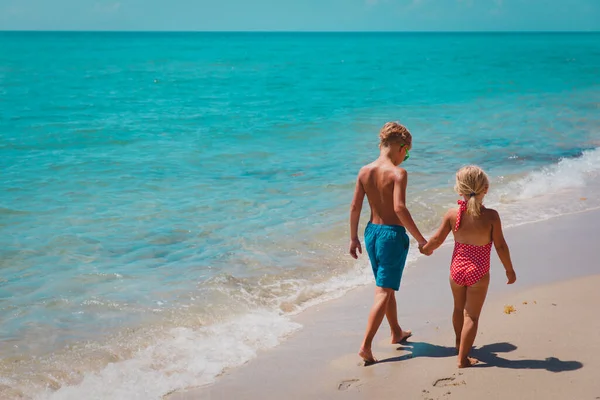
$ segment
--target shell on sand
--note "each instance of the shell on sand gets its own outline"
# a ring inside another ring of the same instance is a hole
[[[504,313],[506,314],[510,314],[516,312],[516,309],[511,305],[506,305],[504,308]]]

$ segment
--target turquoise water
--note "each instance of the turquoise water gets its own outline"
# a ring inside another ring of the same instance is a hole
[[[348,206],[358,168],[378,155],[377,131],[387,120],[401,120],[414,134],[414,147],[408,164],[410,206],[422,231],[432,231],[444,209],[455,199],[451,189],[454,170],[466,163],[478,163],[494,178],[490,200],[512,225],[599,205],[600,135],[600,34],[287,34],[123,33],[0,33],[0,318],[1,398],[23,394],[28,397],[79,398],[84,391],[98,398],[156,398],[171,390],[210,382],[224,368],[245,362],[259,348],[274,346],[281,337],[297,328],[287,315],[370,280],[366,259],[357,264],[346,256]],[[233,334],[230,342],[217,338],[223,334]]]

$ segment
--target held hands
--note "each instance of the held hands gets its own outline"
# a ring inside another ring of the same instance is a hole
[[[354,238],[356,239],[351,239],[349,250],[349,254],[355,259],[359,258],[358,257],[357,251],[358,249],[358,253],[362,254],[362,249],[361,244],[358,238]]]
[[[507,278],[508,279],[507,284],[512,284],[515,282],[517,278],[514,269],[509,269],[511,270],[506,270],[506,274]]]
[[[358,259],[358,254],[362,254],[362,247],[360,242],[358,238],[354,238],[356,239],[351,239],[349,249],[349,253],[354,259]],[[428,243],[425,239],[425,241],[418,244],[419,251],[426,256],[430,256],[434,252],[426,248]],[[511,283],[513,283],[516,279],[516,275],[514,279]],[[514,270],[513,273],[514,276]],[[508,277],[508,271],[507,274]]]
[[[418,247],[421,254],[423,254],[427,256],[429,256],[434,253],[433,252],[433,251],[427,248],[427,243],[429,243],[425,240],[424,242],[419,243]]]

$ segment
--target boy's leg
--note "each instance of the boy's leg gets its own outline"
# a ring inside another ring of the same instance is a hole
[[[468,357],[475,339],[477,332],[479,318],[487,293],[490,278],[488,272],[482,279],[472,286],[467,287],[466,292],[466,301],[464,311],[464,323],[461,338],[458,360],[458,364],[459,368],[469,367],[479,361]]]
[[[450,280],[450,284],[453,296],[454,302],[454,308],[452,318],[453,327],[455,332],[456,343],[455,341],[457,355],[460,347],[461,340],[461,336],[464,322],[464,312],[466,301],[466,293],[467,287],[458,285],[451,277]]]
[[[397,304],[394,291],[399,290],[402,276],[405,265],[410,242],[409,238],[404,230],[390,230],[382,234],[382,239],[376,249],[378,257],[380,261],[380,270],[377,275],[377,282],[378,286],[390,288],[394,290],[391,294],[386,309],[386,315],[391,331],[391,343],[396,344],[401,342],[411,336],[411,331],[403,331],[398,323],[397,308]]]
[[[393,289],[378,287],[375,288],[375,301],[369,315],[367,327],[365,335],[359,354],[365,362],[372,363],[376,361],[372,354],[371,348],[372,346],[372,342],[379,327],[380,326],[386,312],[388,302],[390,297],[394,295]]]
[[[388,301],[386,309],[386,317],[390,326],[391,330],[391,344],[398,344],[406,339],[411,336],[412,332],[410,331],[403,331],[399,325],[398,321],[397,312],[397,305],[395,295],[393,292]]]

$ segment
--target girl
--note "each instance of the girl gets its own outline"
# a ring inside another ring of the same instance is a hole
[[[468,356],[474,342],[477,331],[479,316],[488,291],[491,247],[493,243],[506,272],[509,284],[516,282],[516,275],[512,265],[508,246],[503,236],[500,217],[495,210],[484,207],[482,203],[489,187],[488,177],[482,169],[476,166],[467,166],[457,171],[455,191],[464,198],[458,201],[459,208],[448,210],[439,229],[426,245],[420,249],[423,254],[429,255],[443,243],[451,230],[454,234],[455,244],[450,270],[450,284],[454,299],[453,324],[456,337],[456,346],[458,353],[458,368],[469,367],[479,361]]]

